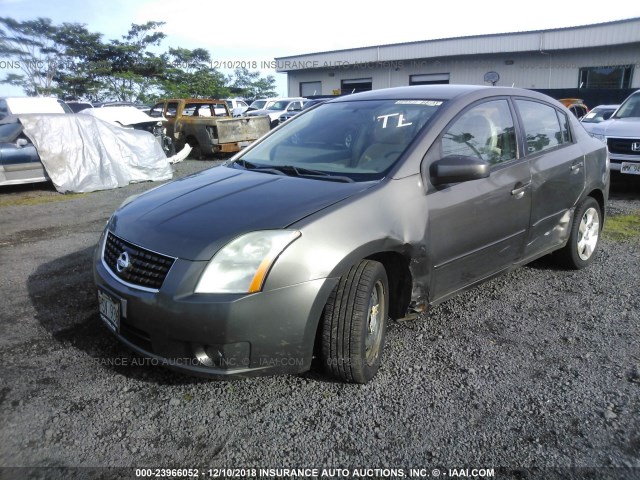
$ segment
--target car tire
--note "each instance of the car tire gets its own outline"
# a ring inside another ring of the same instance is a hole
[[[345,382],[364,384],[373,378],[379,369],[386,331],[389,307],[389,297],[388,280],[385,269],[381,263],[369,260],[364,260],[351,268],[347,274],[340,278],[339,282],[332,292],[324,309],[322,321],[322,358],[325,370],[331,375]]]
[[[602,216],[600,206],[596,200],[592,197],[588,197],[577,206],[575,211],[568,242],[562,249],[556,252],[556,259],[560,265],[570,269],[581,269],[586,267],[592,262],[599,245],[599,239],[602,226]]]
[[[198,160],[204,159],[203,158],[202,150],[197,140],[192,137],[191,137],[187,139],[187,143],[191,146],[192,149],[189,155],[189,159],[190,158]]]

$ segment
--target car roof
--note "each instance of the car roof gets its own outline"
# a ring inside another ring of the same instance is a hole
[[[598,105],[592,109],[592,111],[598,109],[615,109],[619,107],[621,105],[617,104],[604,104],[602,105]]]
[[[24,114],[29,113],[64,113],[64,107],[59,99],[52,97],[1,97],[1,99],[6,101],[12,113]]]
[[[156,103],[169,102],[178,102],[183,101],[189,103],[217,103],[226,105],[226,102],[224,100],[209,98],[184,98],[182,99],[168,99],[160,100]]]
[[[501,87],[474,85],[460,85],[441,84],[437,85],[426,85],[397,87],[370,91],[346,95],[330,100],[332,102],[359,100],[421,100],[426,99],[449,100],[471,94],[475,93],[482,97],[482,93],[486,93],[486,96],[501,95],[519,95],[548,100],[550,97],[531,90],[516,88]]]

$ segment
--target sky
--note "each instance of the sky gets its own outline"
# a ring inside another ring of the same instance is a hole
[[[557,0],[533,0],[529,9],[525,3],[513,0],[437,2],[396,0],[379,3],[327,0],[312,2],[281,0],[202,1],[190,0],[0,0],[0,16],[23,20],[41,17],[50,18],[55,23],[72,22],[85,24],[90,31],[103,33],[105,39],[121,38],[133,23],[144,23],[151,20],[166,22],[161,29],[167,36],[159,51],[166,51],[169,47],[206,48],[217,65],[232,62],[272,62],[275,57],[376,45],[473,35],[538,30],[591,24],[636,17],[640,17],[640,2],[610,0],[603,4],[594,4],[592,9],[583,2],[561,2]],[[286,75],[265,69],[262,73],[276,75],[278,95],[286,95]],[[21,94],[0,84],[0,96]]]

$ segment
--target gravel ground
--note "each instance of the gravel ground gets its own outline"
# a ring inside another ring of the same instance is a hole
[[[225,382],[190,378],[150,364],[121,346],[100,322],[90,268],[91,251],[108,216],[128,196],[156,185],[140,184],[112,191],[62,196],[46,185],[0,189],[0,287],[3,293],[0,306],[0,478],[137,478],[134,468],[199,468],[199,476],[240,474],[262,478],[297,476],[291,472],[220,472],[209,468],[318,468],[321,477],[323,468],[349,469],[325,473],[333,478],[410,476],[409,468],[423,468],[422,478],[449,477],[472,477],[475,469],[494,469],[494,478],[640,478],[640,234],[623,241],[605,237],[594,265],[582,272],[560,270],[544,258],[432,309],[427,318],[391,324],[381,371],[371,384],[363,386],[334,383],[317,371],[298,376],[269,377]],[[615,178],[609,213],[616,215],[640,212],[640,179]],[[178,177],[217,163],[186,160],[175,168]],[[124,469],[40,469],[34,467],[120,467]]]

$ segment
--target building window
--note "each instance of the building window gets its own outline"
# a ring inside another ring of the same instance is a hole
[[[630,88],[633,71],[633,66],[629,65],[621,66],[595,67],[589,67],[581,68],[579,74],[579,88],[600,88],[619,89]]]
[[[410,75],[409,80],[409,85],[421,85],[444,84],[449,84],[450,77],[450,73],[440,73],[436,74],[424,74]]]
[[[322,86],[321,81],[316,81],[312,82],[300,82],[300,96],[305,97],[318,95],[322,95]]]
[[[372,90],[372,79],[370,76],[369,78],[351,79],[341,81],[341,94],[348,94],[361,92],[368,91]]]

